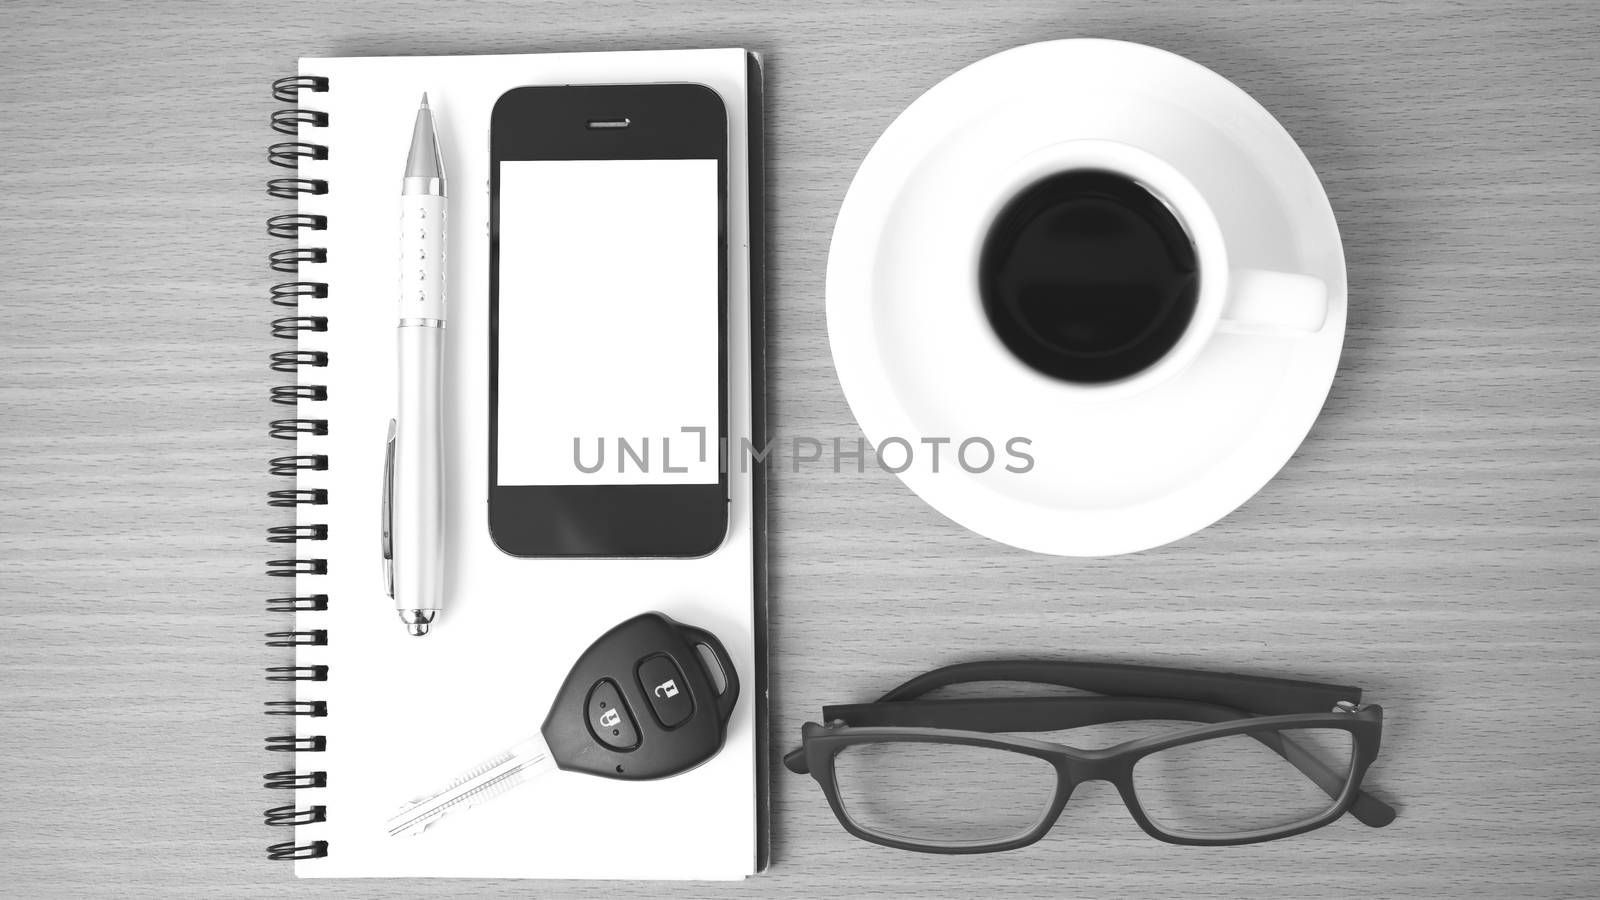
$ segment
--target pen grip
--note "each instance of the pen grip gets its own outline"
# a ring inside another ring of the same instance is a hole
[[[443,196],[428,194],[404,194],[401,199],[400,284],[398,311],[401,320],[422,319],[445,320],[445,265],[446,201]]]
[[[419,325],[402,325],[397,328],[399,359],[399,404],[396,427],[393,493],[393,568],[396,609],[440,609],[443,603],[444,463],[442,395],[444,328]]]

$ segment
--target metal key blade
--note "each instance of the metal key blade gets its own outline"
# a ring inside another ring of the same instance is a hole
[[[475,767],[438,792],[409,804],[388,820],[388,831],[391,837],[418,834],[447,814],[465,809],[499,795],[534,776],[558,768],[541,733],[531,737]]]

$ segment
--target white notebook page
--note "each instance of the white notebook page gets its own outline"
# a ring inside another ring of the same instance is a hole
[[[531,560],[509,557],[491,543],[487,528],[488,131],[491,106],[506,89],[529,84],[686,81],[708,85],[724,97],[729,121],[728,301],[729,437],[734,447],[751,436],[747,55],[740,50],[479,57],[302,59],[299,72],[331,79],[328,93],[302,92],[299,106],[329,112],[329,127],[305,130],[301,139],[330,145],[328,160],[304,162],[299,176],[329,181],[327,195],[301,197],[300,212],[327,215],[327,232],[302,232],[301,245],[327,247],[328,262],[303,269],[301,278],[329,284],[329,298],[303,302],[298,314],[328,316],[327,333],[303,333],[299,349],[328,351],[330,366],[300,370],[301,383],[327,385],[329,399],[299,412],[331,421],[328,436],[302,438],[296,453],[329,455],[329,471],[300,473],[299,488],[328,488],[329,505],[300,507],[300,522],[328,524],[328,541],[299,545],[300,556],[328,558],[328,575],[297,578],[297,594],[327,593],[330,611],[298,615],[298,629],[328,629],[328,647],[299,647],[297,664],[330,666],[327,683],[301,683],[299,698],[328,701],[327,718],[298,720],[301,735],[326,734],[327,751],[296,755],[299,771],[327,771],[327,788],[295,792],[297,806],[326,805],[327,822],[296,828],[296,841],[328,840],[328,857],[295,863],[301,877],[387,876],[732,879],[754,872],[757,844],[752,476],[731,467],[729,537],[718,552],[696,560]],[[389,838],[384,821],[404,802],[439,786],[538,728],[572,662],[592,640],[623,619],[653,609],[717,634],[734,659],[743,688],[722,753],[692,772],[656,782],[624,782],[558,771],[408,838]],[[447,373],[447,606],[426,638],[408,636],[382,586],[378,532],[385,435],[394,407],[395,334],[400,180],[419,97],[428,92],[447,172],[449,195]]]

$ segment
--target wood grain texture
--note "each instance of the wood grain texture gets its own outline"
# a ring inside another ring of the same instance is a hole
[[[8,630],[0,649],[0,744],[7,809],[0,822],[0,894],[13,897],[821,896],[1592,896],[1600,892],[1600,608],[1600,481],[1594,249],[1600,239],[1600,71],[1591,60],[1600,6],[1574,2],[1359,2],[703,3],[75,3],[7,2],[1,14],[0,249],[10,281],[0,347],[4,427],[0,435],[0,587]],[[1101,561],[1056,560],[995,545],[944,520],[888,475],[779,470],[771,478],[775,750],[782,752],[823,703],[863,699],[935,665],[1004,653],[1205,666],[1360,683],[1390,711],[1384,751],[1369,783],[1403,810],[1386,831],[1343,822],[1300,840],[1216,851],[1171,847],[1144,838],[1103,785],[1083,789],[1053,835],[1029,851],[965,859],[902,854],[854,841],[838,828],[813,782],[775,769],[775,854],[771,874],[739,885],[292,882],[287,866],[265,862],[261,773],[280,762],[261,750],[261,668],[282,658],[263,647],[266,544],[269,439],[264,218],[281,207],[265,197],[268,85],[301,55],[462,53],[739,45],[767,52],[770,135],[771,405],[779,435],[858,435],[829,362],[821,277],[833,218],[857,163],[899,110],[956,67],[1017,44],[1065,36],[1110,36],[1160,45],[1213,67],[1259,98],[1303,144],[1329,191],[1347,243],[1352,297],[1347,349],[1325,413],[1296,457],[1258,496],[1216,526],[1166,549]]]

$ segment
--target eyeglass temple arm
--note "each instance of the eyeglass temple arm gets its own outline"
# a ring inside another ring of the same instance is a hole
[[[1211,704],[1263,715],[1330,711],[1338,701],[1359,702],[1362,691],[1358,687],[1266,677],[1136,665],[1046,660],[1002,660],[959,664],[936,669],[905,682],[881,696],[880,702],[914,699],[939,688],[966,683],[996,681],[1027,682],[1068,687],[1111,696],[1171,698]]]
[[[943,687],[966,683],[990,681],[1021,681],[1075,688],[1116,697],[1154,697],[1180,699],[1260,715],[1273,715],[1328,711],[1341,701],[1359,703],[1362,691],[1359,687],[1269,677],[1139,665],[1052,660],[999,660],[957,664],[930,671],[899,685],[882,696],[879,702],[911,699]],[[1351,811],[1361,822],[1379,828],[1396,818],[1393,808],[1360,790]],[[1328,785],[1308,772],[1301,762],[1311,763],[1338,782],[1337,776],[1302,750],[1300,761],[1284,756],[1324,788]]]
[[[824,707],[825,721],[840,721],[853,726],[931,727],[996,733],[1054,731],[1112,722],[1164,719],[1213,723],[1254,717],[1251,713],[1218,704],[1160,698],[1122,697],[1050,697],[973,700],[919,700],[915,702],[884,702]],[[1339,798],[1346,780],[1292,738],[1278,732],[1262,731],[1247,733],[1290,763],[1332,798]],[[1374,828],[1390,824],[1397,815],[1393,807],[1359,789],[1350,811],[1361,822]],[[784,763],[793,771],[804,773],[795,764],[787,755]]]

